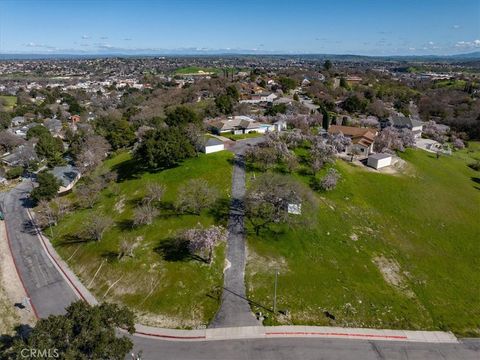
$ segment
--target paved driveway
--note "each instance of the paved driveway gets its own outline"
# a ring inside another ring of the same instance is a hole
[[[416,147],[429,152],[435,153],[441,148],[441,144],[440,143],[436,141],[431,139],[417,138],[415,142]]]
[[[245,242],[244,217],[244,205],[243,201],[245,194],[245,165],[243,155],[236,154],[234,163],[232,181],[232,200],[229,219],[228,228],[227,251],[226,258],[230,265],[224,272],[224,287],[220,307],[210,326],[211,327],[257,326],[262,324],[255,317],[251,311],[250,305],[246,298],[244,276],[246,259]]]

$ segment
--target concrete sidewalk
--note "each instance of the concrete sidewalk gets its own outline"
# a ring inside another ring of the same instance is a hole
[[[136,335],[145,337],[156,338],[173,341],[209,341],[228,340],[251,339],[286,338],[326,338],[360,340],[393,341],[409,342],[432,343],[459,343],[458,339],[451,333],[436,331],[421,331],[374,329],[309,326],[253,326],[218,328],[210,328],[202,330],[185,330],[163,329],[138,325],[136,328],[137,332]]]

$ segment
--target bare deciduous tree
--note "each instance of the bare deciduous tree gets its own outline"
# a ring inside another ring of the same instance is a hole
[[[141,205],[134,209],[134,213],[133,222],[134,226],[147,225],[152,223],[154,218],[158,215],[158,209],[154,208],[150,205],[146,204],[148,205]]]
[[[113,221],[110,217],[100,214],[93,214],[88,220],[86,224],[85,230],[85,235],[88,239],[92,239],[96,241],[100,241],[102,239],[105,232],[108,229],[113,225]]]
[[[131,257],[133,258],[134,256],[135,242],[125,237],[123,237],[120,242],[119,247],[118,258],[119,260],[126,256]]]
[[[336,170],[332,168],[330,168],[327,172],[327,173],[322,179],[320,183],[321,188],[325,191],[329,191],[334,189],[336,186],[341,176],[339,172]]]
[[[190,252],[195,253],[206,254],[205,262],[209,264],[213,261],[213,250],[217,244],[221,242],[226,241],[227,235],[227,231],[221,226],[217,226],[213,225],[209,227],[205,228],[198,224],[197,227],[193,229],[190,229],[184,232],[183,236],[188,242],[188,247]]]
[[[44,228],[57,225],[59,218],[59,214],[57,210],[49,201],[45,200],[40,200],[35,210],[36,216],[36,221],[41,228]]]
[[[162,184],[155,183],[151,182],[152,183],[147,183],[146,188],[146,194],[143,200],[144,204],[151,205],[156,202],[160,202],[161,201],[166,190],[166,187]]]
[[[289,213],[289,205],[293,205],[298,208],[307,209],[313,205],[313,196],[309,196],[304,188],[299,183],[288,177],[273,173],[264,173],[257,177],[251,184],[247,191],[245,198],[245,213],[247,218],[253,227],[257,236],[262,228],[267,228],[270,224],[287,223],[292,224],[299,220],[300,216]]]
[[[311,147],[310,156],[310,163],[312,171],[315,175],[325,164],[333,162],[335,159],[335,154],[337,153],[336,148],[332,145],[325,142],[319,137],[315,137]]]
[[[98,200],[100,196],[100,192],[104,186],[102,179],[98,178],[94,178],[92,181],[85,183],[80,184],[76,189],[75,193],[78,201],[81,207],[88,208],[92,208]]]
[[[200,179],[192,179],[179,187],[177,199],[174,206],[181,212],[186,212],[195,214],[199,214],[202,210],[212,206],[218,198],[219,194],[217,189],[209,184],[206,180]]]
[[[25,141],[19,137],[5,130],[0,132],[0,147],[2,147],[5,151],[9,152],[13,150],[16,147],[24,143],[25,143]]]
[[[110,148],[109,144],[102,136],[96,135],[88,135],[82,143],[80,152],[77,157],[76,161],[76,165],[82,172],[91,170],[97,167],[101,162],[107,155]]]

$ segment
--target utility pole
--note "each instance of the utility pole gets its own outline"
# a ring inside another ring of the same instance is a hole
[[[278,269],[276,269],[275,272],[274,289],[274,294],[273,309],[273,313],[276,314],[277,295],[277,291],[278,275]]]

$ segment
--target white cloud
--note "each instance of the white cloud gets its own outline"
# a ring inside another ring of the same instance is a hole
[[[475,39],[477,40],[469,41],[460,41],[455,44],[455,47],[460,48],[469,49],[476,48],[480,47],[480,39]]]
[[[461,26],[456,24],[457,25],[453,25],[452,28],[455,29],[460,29]]]
[[[86,35],[82,35],[81,38],[84,39],[90,39],[90,36]]]
[[[56,47],[44,44],[40,44],[32,42],[27,43],[23,44],[24,47],[35,48],[41,48],[49,50],[55,50],[56,48]]]
[[[429,41],[428,43],[429,45],[433,45],[436,44],[432,41]]]

